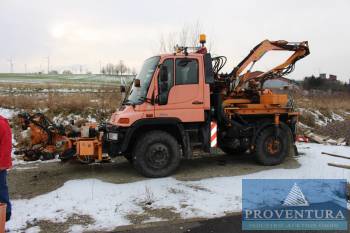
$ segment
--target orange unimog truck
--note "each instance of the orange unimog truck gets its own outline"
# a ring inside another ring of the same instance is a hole
[[[228,154],[254,153],[258,162],[264,165],[273,165],[280,164],[294,149],[298,113],[294,111],[292,103],[288,100],[288,96],[283,94],[275,94],[271,91],[263,88],[264,81],[282,77],[293,70],[295,62],[309,54],[308,42],[293,43],[282,41],[270,41],[266,40],[256,46],[244,60],[228,74],[220,73],[221,68],[226,64],[226,57],[212,57],[205,47],[205,35],[200,35],[201,46],[197,48],[177,47],[174,53],[155,56],[146,60],[136,78],[127,92],[125,98],[120,107],[112,116],[109,122],[102,127],[104,134],[103,145],[104,149],[111,157],[123,155],[130,161],[141,174],[148,177],[163,177],[172,174],[178,167],[182,159],[191,159],[194,149],[209,152],[212,147],[218,147]],[[266,72],[252,72],[251,68],[265,53],[272,50],[281,50],[294,52],[284,63]],[[250,64],[251,66],[246,72],[242,74]],[[122,92],[126,90],[123,86]]]

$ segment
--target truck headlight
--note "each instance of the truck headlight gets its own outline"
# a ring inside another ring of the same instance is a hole
[[[108,139],[111,140],[115,141],[118,140],[118,133],[108,133]]]

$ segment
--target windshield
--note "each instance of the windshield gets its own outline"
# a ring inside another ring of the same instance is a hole
[[[134,80],[133,82],[125,102],[125,104],[139,104],[144,102],[146,98],[150,83],[152,79],[154,73],[161,57],[157,56],[156,57],[152,57],[146,60],[143,65],[139,73],[135,78],[140,80],[140,87],[135,87],[134,83],[136,82]]]

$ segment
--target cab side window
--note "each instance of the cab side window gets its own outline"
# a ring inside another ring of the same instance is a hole
[[[171,88],[174,84],[174,60],[172,59],[167,59],[163,62],[162,66],[163,66],[167,67],[168,75],[168,77],[167,82],[161,82],[160,77],[158,77],[158,88],[159,98],[161,98],[166,101],[163,103],[166,104],[168,99],[168,95]]]
[[[198,65],[198,61],[195,59],[182,58],[184,59],[176,59],[176,77],[175,79],[176,85],[195,84],[199,84],[198,69],[199,71]]]

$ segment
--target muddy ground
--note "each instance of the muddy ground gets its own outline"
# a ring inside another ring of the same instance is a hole
[[[106,182],[117,183],[127,183],[147,179],[136,172],[132,165],[124,158],[120,157],[115,162],[109,163],[93,164],[87,165],[72,161],[64,163],[59,162],[41,163],[32,163],[25,165],[20,165],[9,171],[8,181],[10,194],[12,199],[16,199],[31,198],[54,190],[62,186],[66,181],[74,179],[96,178]],[[205,178],[242,175],[253,173],[267,169],[286,168],[294,169],[300,166],[294,158],[288,158],[287,161],[280,165],[272,167],[267,167],[259,165],[248,155],[234,156],[230,156],[219,153],[201,157],[190,160],[183,160],[179,169],[173,177],[179,180],[197,180]]]
[[[71,162],[63,163],[59,162],[41,163],[33,163],[17,166],[9,172],[8,180],[11,199],[17,199],[30,198],[50,192],[62,186],[66,181],[74,179],[96,178],[106,182],[117,183],[128,183],[146,179],[137,173],[132,166],[126,159],[120,157],[111,163],[85,165],[77,162]],[[290,169],[294,169],[300,166],[298,162],[292,157],[287,158],[286,162],[276,167],[265,167],[257,164],[251,156],[246,155],[234,156],[229,156],[217,151],[217,153],[200,157],[190,160],[184,160],[179,169],[173,177],[179,180],[196,180],[213,177],[231,176],[249,174],[268,169],[285,168]],[[46,221],[38,221],[27,226],[39,225],[43,232],[64,232],[72,225],[76,224],[87,225],[93,221],[89,216],[72,216],[63,224],[59,224]],[[181,221],[180,216],[169,209],[164,209],[148,211],[146,209],[142,215],[128,216],[131,223],[138,224],[152,216],[157,216],[170,221]],[[132,228],[132,226],[118,228],[115,230],[123,230]]]

